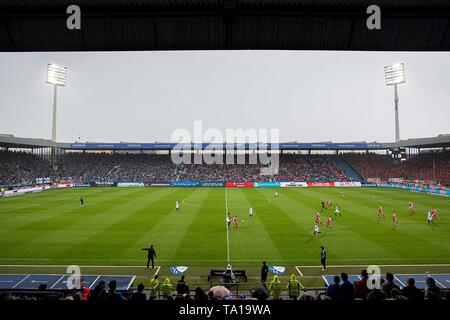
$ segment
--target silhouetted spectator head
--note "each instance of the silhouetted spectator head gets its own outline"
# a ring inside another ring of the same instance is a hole
[[[429,288],[432,288],[436,287],[436,283],[434,279],[435,278],[430,277],[427,277],[426,282],[426,283]]]
[[[143,292],[145,287],[144,284],[140,283],[137,287],[138,292]]]
[[[407,280],[407,287],[414,287],[415,285],[415,279],[411,277],[410,276]]]
[[[111,291],[115,291],[117,287],[117,281],[115,280],[111,280],[108,285],[108,286],[110,290]]]
[[[391,273],[387,272],[386,275],[386,281],[391,282],[395,281],[394,280],[394,275]]]
[[[367,270],[365,269],[364,268],[361,272],[361,277],[364,279],[368,279],[369,276]]]
[[[348,274],[346,273],[341,273],[341,278],[343,282],[347,282],[348,280]]]

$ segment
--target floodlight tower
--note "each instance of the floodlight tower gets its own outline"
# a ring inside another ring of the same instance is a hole
[[[67,67],[61,66],[54,64],[48,64],[47,71],[47,78],[46,83],[53,85],[54,89],[53,106],[53,110],[52,133],[52,141],[56,143],[56,128],[57,106],[57,86],[66,86],[67,71]]]
[[[397,64],[386,66],[384,67],[385,79],[385,84],[388,86],[394,85],[395,112],[395,136],[396,142],[400,142],[399,123],[399,116],[398,105],[399,101],[398,92],[398,85],[406,82],[405,78],[404,63],[397,63]]]

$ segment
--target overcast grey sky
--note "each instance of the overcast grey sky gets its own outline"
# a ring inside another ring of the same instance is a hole
[[[228,128],[280,128],[280,140],[305,142],[328,141],[342,142],[363,140],[385,142],[394,140],[393,88],[384,86],[383,66],[397,62],[405,62],[407,84],[400,85],[400,138],[428,137],[450,132],[450,53],[272,51],[196,51],[192,52],[106,52],[84,53],[0,53],[0,133],[24,137],[51,138],[52,102],[52,87],[45,84],[46,68],[48,61],[68,66],[68,86],[59,89],[57,141],[74,142],[81,134],[81,141],[125,142],[142,142],[169,141],[172,131],[178,128],[193,130],[193,120],[202,120],[205,128],[217,128],[221,130]]]

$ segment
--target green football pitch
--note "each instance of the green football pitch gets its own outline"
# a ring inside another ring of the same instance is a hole
[[[44,273],[61,272],[64,266],[81,265],[90,273],[115,274],[123,273],[147,276],[154,272],[145,270],[146,252],[141,249],[152,244],[156,247],[158,272],[164,276],[169,274],[168,267],[175,265],[189,266],[192,276],[203,277],[210,268],[224,268],[229,261],[235,268],[246,268],[251,276],[257,277],[262,259],[270,265],[286,266],[289,272],[314,275],[320,263],[320,245],[326,248],[329,265],[347,270],[374,264],[386,266],[402,272],[427,271],[450,272],[450,202],[448,198],[399,190],[375,188],[288,188],[284,189],[218,188],[104,188],[98,187],[51,190],[40,193],[0,199],[0,273]],[[314,215],[322,200],[331,199],[334,205],[338,203],[342,216],[335,217],[333,207],[322,211],[321,234],[313,235]],[[227,230],[225,219],[226,210],[238,217],[239,225],[237,230]],[[427,225],[427,211],[433,207],[437,209],[438,219],[435,225]],[[376,208],[383,205],[386,218],[378,222]],[[400,224],[395,226],[390,218],[392,210],[397,210]],[[416,212],[411,215],[406,207],[409,200],[415,202]],[[325,222],[327,215],[332,215],[334,228],[325,228]],[[254,209],[254,216],[249,218],[248,209],[251,205]],[[181,205],[180,211],[174,210],[177,199]],[[84,207],[78,202],[81,195],[85,199]],[[345,191],[345,199],[340,198],[340,191]],[[274,191],[279,192],[279,197],[274,197]]]

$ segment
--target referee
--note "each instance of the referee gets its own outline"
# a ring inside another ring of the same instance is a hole
[[[322,271],[326,271],[326,252],[324,247],[322,245],[321,248],[321,261],[322,267],[323,265]]]

